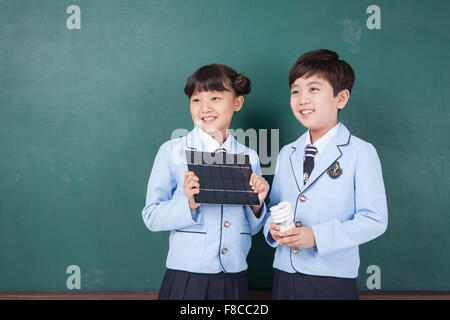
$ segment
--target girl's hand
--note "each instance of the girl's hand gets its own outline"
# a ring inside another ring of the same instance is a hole
[[[195,203],[194,195],[199,193],[200,192],[200,188],[199,179],[195,174],[194,172],[190,171],[186,171],[184,175],[185,179],[184,182],[184,186],[183,184],[185,194],[189,201],[189,206],[191,211],[199,207],[200,205],[201,204]]]
[[[258,193],[258,197],[260,204],[258,205],[250,206],[254,214],[258,216],[259,217],[261,206],[269,191],[270,187],[267,181],[263,178],[254,173],[253,172],[250,178],[250,184],[255,193]]]
[[[276,238],[272,235],[277,242],[281,245],[298,248],[310,248],[316,245],[313,231],[311,227],[297,227],[284,232],[280,232],[281,238],[275,239]]]
[[[258,196],[260,204],[260,206],[266,197],[270,188],[270,187],[267,181],[263,178],[254,173],[252,173],[250,180],[250,185],[255,192],[256,193],[258,193]]]

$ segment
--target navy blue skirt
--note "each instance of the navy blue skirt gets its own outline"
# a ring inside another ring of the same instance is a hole
[[[359,292],[357,286],[357,282],[356,278],[343,278],[320,276],[308,275],[300,273],[288,273],[274,268],[272,292],[272,299],[275,300],[359,300]]]
[[[219,273],[215,274],[193,273],[179,270],[167,269],[159,291],[158,300],[249,300],[249,295],[247,275],[246,270],[238,273]]]

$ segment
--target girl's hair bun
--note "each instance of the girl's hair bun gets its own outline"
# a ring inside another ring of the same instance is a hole
[[[234,79],[233,86],[238,96],[239,95],[245,95],[250,93],[251,89],[251,84],[249,78],[248,78],[242,74],[238,74],[236,78]]]

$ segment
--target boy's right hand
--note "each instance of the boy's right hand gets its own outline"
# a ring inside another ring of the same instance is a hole
[[[273,222],[271,222],[270,229],[269,231],[273,239],[278,242],[278,241],[281,237],[281,233],[279,225]]]
[[[194,195],[199,193],[200,192],[200,188],[199,179],[195,174],[194,172],[190,171],[186,171],[184,175],[185,180],[184,181],[184,186],[183,184],[185,194],[188,199],[189,203],[189,206],[191,211],[199,207],[200,205],[201,204],[195,203]]]

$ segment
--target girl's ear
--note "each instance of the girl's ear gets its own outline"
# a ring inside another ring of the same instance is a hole
[[[236,112],[241,110],[243,105],[244,99],[245,98],[241,95],[237,97],[236,96],[234,103],[235,101],[234,107],[234,111]]]

